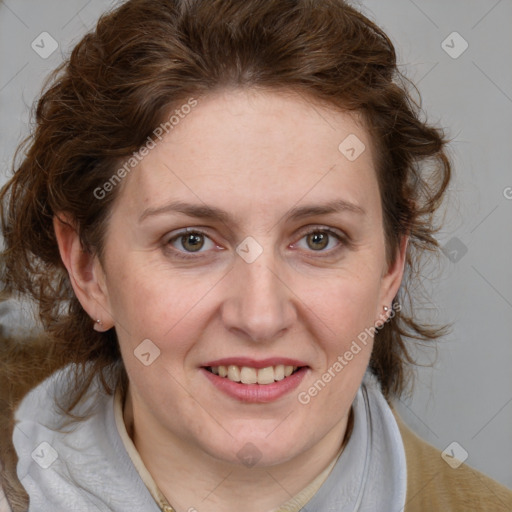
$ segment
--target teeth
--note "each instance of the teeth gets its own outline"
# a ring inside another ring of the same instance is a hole
[[[298,367],[287,365],[277,365],[258,369],[250,367],[239,367],[235,365],[225,366],[211,367],[212,373],[228,379],[235,382],[240,382],[244,384],[261,384],[259,385],[271,384],[276,381],[280,381],[292,374]]]
[[[258,384],[269,384],[274,382],[275,374],[274,368],[272,367],[268,367],[260,369],[257,372],[257,380]]]
[[[241,381],[242,383],[247,384],[254,384],[258,382],[258,373],[256,369],[248,367],[242,367],[240,371]]]
[[[274,379],[277,381],[283,380],[285,377],[285,369],[284,365],[279,365],[275,367],[274,368]]]
[[[229,367],[228,365],[228,373],[227,378],[235,382],[240,382],[241,380],[241,372],[239,367],[234,365],[230,365]]]

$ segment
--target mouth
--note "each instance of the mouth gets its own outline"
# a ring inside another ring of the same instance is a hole
[[[241,402],[260,403],[266,403],[278,400],[296,389],[311,369],[302,361],[286,358],[271,358],[260,360],[238,357],[232,357],[210,361],[200,368],[207,380],[218,390],[228,396]]]
[[[274,384],[275,382],[279,382],[291,376],[302,368],[302,366],[295,366],[282,364],[260,368],[256,368],[248,366],[240,366],[232,364],[226,365],[211,366],[203,367],[210,373],[229,380],[233,382],[249,385],[253,384],[264,385]]]

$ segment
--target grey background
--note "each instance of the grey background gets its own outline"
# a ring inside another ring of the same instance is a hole
[[[420,313],[434,322],[455,322],[452,332],[438,344],[437,352],[425,349],[417,352],[421,362],[435,366],[418,368],[414,396],[397,402],[397,407],[403,418],[419,435],[442,450],[455,440],[469,453],[467,463],[512,488],[512,257],[512,143],[512,2],[508,0],[423,0],[365,0],[354,3],[386,30],[395,44],[404,72],[418,84],[429,120],[445,127],[453,140],[450,151],[455,165],[455,176],[451,188],[446,222],[439,238],[447,253],[425,269],[425,284],[431,300],[425,300]],[[0,158],[3,177],[16,147],[28,130],[30,106],[40,89],[45,76],[95,22],[100,13],[116,3],[103,0],[5,0],[0,3]],[[50,33],[60,46],[50,57],[43,59],[30,46],[43,31]],[[462,42],[457,36],[446,39],[455,30],[468,42],[468,49],[456,59],[442,48],[450,45],[452,53],[460,51]],[[17,315],[11,313],[11,324]]]

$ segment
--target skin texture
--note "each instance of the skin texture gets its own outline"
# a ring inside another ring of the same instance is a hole
[[[198,105],[163,139],[125,179],[109,220],[103,262],[83,251],[72,227],[54,220],[61,254],[80,302],[93,319],[102,319],[101,330],[115,327],[130,382],[124,420],[133,430],[133,440],[154,480],[178,512],[194,507],[200,511],[271,510],[297,493],[327,466],[341,446],[351,405],[369,362],[372,340],[307,405],[298,402],[298,393],[306,391],[346,352],[357,335],[383,318],[383,306],[389,306],[401,283],[404,261],[405,241],[391,267],[387,265],[380,197],[369,135],[356,116],[323,107],[291,93],[225,89],[198,100]],[[209,382],[201,368],[208,361],[233,356],[254,358],[287,357],[298,359],[310,368],[298,388],[270,403],[245,403],[225,395]],[[230,219],[198,218],[171,211],[143,217],[143,212],[165,206],[173,200],[225,209]],[[291,209],[308,205],[317,206],[340,199],[361,208],[293,219],[287,214]],[[367,147],[357,159],[351,162],[337,148],[349,134],[355,134]],[[253,237],[263,251],[253,263],[247,263],[235,250],[247,236]],[[133,355],[138,345],[148,338],[161,352],[148,367]],[[198,252],[193,252],[180,235],[186,227],[207,233]],[[249,442],[256,446],[260,459],[254,467],[245,467],[237,454]],[[305,233],[310,229],[330,229],[343,237],[340,241],[332,234],[324,245]]]

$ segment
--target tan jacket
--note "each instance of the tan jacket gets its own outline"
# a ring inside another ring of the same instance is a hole
[[[408,473],[407,494],[404,512],[425,512],[429,511],[456,512],[512,512],[512,491],[479,472],[464,464],[453,470],[441,457],[441,451],[422,440],[406,426],[394,410],[393,411],[401,433],[405,449]]]

